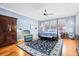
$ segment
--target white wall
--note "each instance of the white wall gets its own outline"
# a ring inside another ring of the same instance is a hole
[[[77,14],[76,17],[76,34],[79,35],[79,14]]]
[[[31,29],[30,25],[37,25],[37,29],[38,27],[38,21],[24,16],[11,12],[11,11],[0,8],[0,14],[3,15],[9,16],[17,18],[17,36],[18,34],[17,39],[23,39],[24,38],[21,34],[20,32],[22,32],[18,29],[21,28],[23,30],[30,30],[31,32],[31,34],[36,35],[38,34],[38,29],[34,30]]]

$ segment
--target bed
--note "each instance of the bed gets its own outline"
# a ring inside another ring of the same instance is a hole
[[[57,31],[41,31],[43,32],[39,32],[39,36],[42,40],[42,38],[47,39],[53,40],[57,40],[58,36],[57,38]]]

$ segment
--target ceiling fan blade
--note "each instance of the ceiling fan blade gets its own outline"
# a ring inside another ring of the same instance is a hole
[[[47,13],[47,10],[45,8],[44,12]]]
[[[52,13],[48,13],[48,15],[55,15]]]
[[[48,15],[55,15],[52,13],[44,13],[43,15],[47,16]]]
[[[47,12],[46,9],[43,11]]]

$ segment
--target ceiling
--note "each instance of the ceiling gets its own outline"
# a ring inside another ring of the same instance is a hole
[[[0,6],[2,6],[17,12],[19,14],[32,18],[38,20],[45,20],[59,17],[71,16],[77,14],[79,11],[79,3],[0,3]],[[44,16],[43,14],[45,9],[47,10],[47,12],[52,13],[55,15]]]

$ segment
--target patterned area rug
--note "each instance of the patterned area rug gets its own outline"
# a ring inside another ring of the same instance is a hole
[[[18,48],[19,47],[30,54],[34,56],[60,56],[62,52],[62,50],[63,40],[61,39],[59,40],[57,41],[59,42],[55,41],[51,41],[53,42],[49,41],[43,40],[45,41],[38,40],[31,43],[29,43],[17,44]]]

